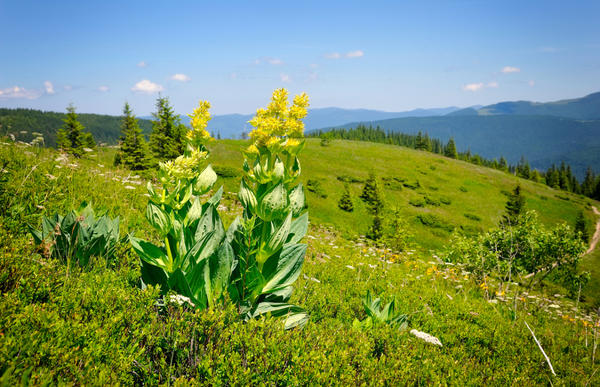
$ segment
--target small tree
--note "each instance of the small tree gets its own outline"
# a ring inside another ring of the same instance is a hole
[[[453,138],[450,138],[444,150],[444,155],[447,157],[455,159],[459,156],[458,155],[455,143]]]
[[[351,212],[354,210],[354,206],[352,200],[348,184],[345,184],[344,188],[344,192],[341,197],[338,203],[338,207],[342,210],[347,212]]]
[[[377,179],[374,173],[370,173],[363,189],[363,191],[360,197],[365,203],[369,212],[373,215],[373,223],[367,235],[371,239],[376,240],[380,239],[383,233],[383,229],[382,220],[380,215],[384,205],[381,191],[378,184]]]
[[[180,117],[174,113],[174,109],[170,105],[167,97],[158,97],[156,104],[157,111],[153,115],[154,119],[153,124],[153,130],[150,136],[150,143],[151,149],[156,159],[160,161],[174,159],[183,153],[184,149],[184,134],[187,130],[185,126],[181,123]]]
[[[512,194],[510,195],[505,207],[506,213],[503,218],[504,222],[508,223],[510,225],[515,225],[518,221],[519,216],[524,212],[525,199],[521,192],[521,188],[520,185],[517,185],[514,190]]]
[[[575,231],[576,235],[579,235],[582,241],[587,244],[589,243],[589,233],[587,225],[583,211],[580,211],[576,219],[575,227]]]
[[[120,150],[117,154],[118,160],[127,168],[133,170],[143,170],[149,168],[151,163],[149,157],[147,144],[137,119],[134,115],[128,103],[126,102],[123,109],[122,132]]]
[[[92,133],[85,133],[83,125],[78,121],[74,106],[72,104],[67,107],[67,114],[63,122],[64,122],[63,127],[58,130],[57,137],[57,144],[59,148],[65,152],[70,153],[76,157],[81,157],[84,153],[84,147],[94,147],[95,143],[91,134]]]

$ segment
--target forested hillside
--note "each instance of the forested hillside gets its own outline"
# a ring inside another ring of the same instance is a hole
[[[29,142],[36,137],[33,132],[41,133],[45,140],[46,146],[56,146],[56,132],[63,124],[63,120],[66,116],[66,113],[48,112],[31,109],[8,109],[0,108],[0,135],[5,136],[12,133],[19,141]],[[121,132],[121,116],[115,116],[94,114],[78,113],[78,119],[88,132],[92,133],[95,140],[99,143],[116,144]],[[139,119],[139,124],[145,134],[150,134],[152,127],[150,120]]]

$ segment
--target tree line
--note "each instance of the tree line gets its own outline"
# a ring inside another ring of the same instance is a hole
[[[468,150],[464,152],[458,152],[455,141],[451,137],[445,145],[441,140],[432,138],[425,132],[419,131],[416,135],[384,130],[379,126],[374,127],[361,124],[354,128],[340,128],[324,130],[318,130],[310,133],[309,136],[321,138],[321,145],[327,145],[332,139],[339,139],[382,143],[402,146],[414,149],[426,151],[475,164],[497,169],[527,179],[548,185],[553,188],[584,195],[600,201],[600,175],[596,175],[589,166],[584,180],[580,183],[577,178],[572,172],[571,167],[563,162],[559,167],[552,165],[546,172],[532,169],[526,159],[523,156],[517,165],[510,165],[504,157],[489,159],[483,157]]]

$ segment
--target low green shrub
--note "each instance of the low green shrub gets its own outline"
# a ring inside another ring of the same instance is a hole
[[[468,219],[479,222],[480,221],[482,220],[480,216],[470,213],[464,213],[463,216]]]
[[[431,228],[435,228],[444,230],[450,232],[454,231],[454,226],[451,224],[445,221],[436,215],[427,213],[425,214],[420,214],[415,217],[424,225]]]
[[[318,197],[323,198],[323,199],[328,197],[328,194],[326,193],[319,180],[314,179],[310,179],[307,181],[307,185],[306,187],[308,191],[313,193],[317,195]]]

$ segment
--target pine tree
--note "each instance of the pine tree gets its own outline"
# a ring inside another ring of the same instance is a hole
[[[351,212],[354,210],[354,206],[352,200],[348,184],[345,184],[344,188],[344,192],[341,197],[338,203],[338,207],[342,210],[347,212]]]
[[[593,171],[591,167],[587,167],[586,175],[583,182],[581,186],[581,190],[583,195],[590,197],[594,194],[593,193],[595,186],[595,176]]]
[[[525,179],[529,179],[530,177],[530,167],[524,156],[522,156],[516,168],[516,173],[518,177],[521,177]]]
[[[453,138],[450,138],[445,148],[444,153],[445,156],[451,158],[456,159],[458,156],[456,146]]]
[[[504,222],[508,223],[510,225],[514,225],[518,223],[519,216],[523,213],[525,204],[525,199],[522,194],[520,185],[517,185],[514,190],[512,194],[510,195],[505,207],[506,213],[503,217]]]
[[[580,233],[581,239],[584,243],[588,244],[589,242],[589,234],[588,230],[587,225],[583,211],[580,211],[576,220],[575,227],[575,232],[576,234]]]
[[[506,159],[502,156],[501,157],[499,163],[499,169],[503,171],[508,171],[508,167]]]
[[[63,127],[58,130],[57,137],[57,143],[59,148],[64,151],[70,153],[76,157],[81,157],[84,153],[84,147],[90,147],[91,144],[95,144],[91,133],[85,133],[83,125],[78,121],[74,106],[72,104],[67,107],[67,113],[66,118],[62,121],[64,122]]]
[[[383,208],[383,200],[381,191],[378,184],[377,179],[374,173],[370,173],[369,177],[365,183],[363,190],[360,197],[366,205],[370,213],[374,215],[379,213]]]
[[[142,170],[147,169],[151,166],[151,161],[149,157],[147,144],[137,119],[134,115],[128,103],[126,102],[123,109],[122,132],[120,150],[118,154],[119,161],[127,168],[133,170]]]
[[[366,235],[367,237],[368,238],[376,241],[382,238],[383,234],[383,222],[381,217],[379,213],[376,213],[373,218],[373,222],[368,231]]]
[[[153,130],[150,136],[150,144],[152,152],[157,160],[166,160],[173,159],[182,154],[184,149],[184,141],[183,137],[186,131],[186,127],[181,122],[180,118],[174,113],[174,109],[170,105],[167,97],[158,97],[156,104],[157,111],[153,115],[154,119],[153,124]]]

